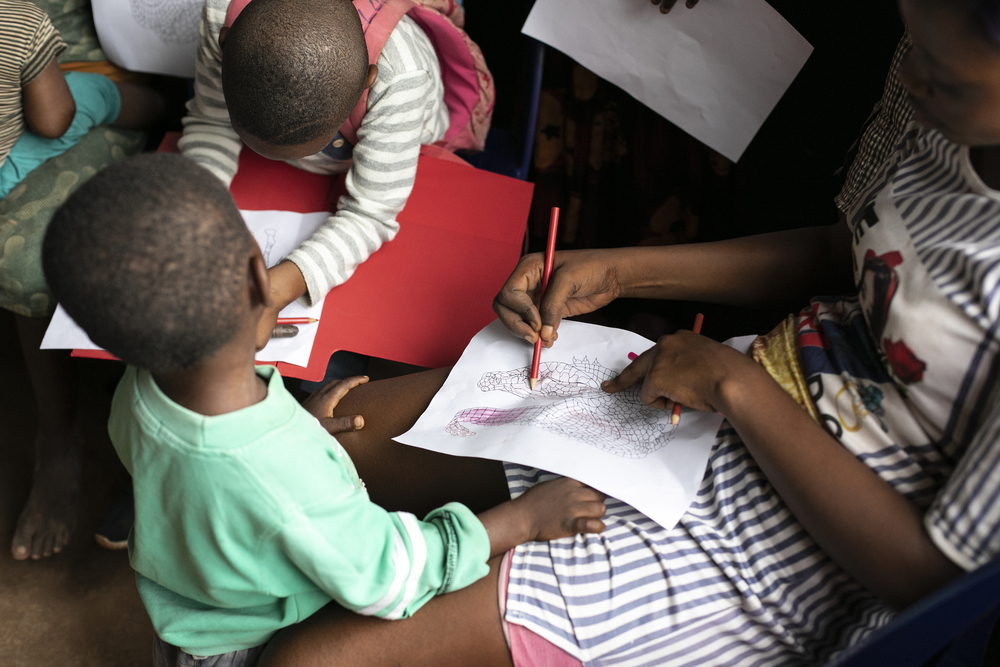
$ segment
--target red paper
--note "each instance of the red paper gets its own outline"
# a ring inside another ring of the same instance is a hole
[[[277,362],[282,375],[312,380],[322,379],[330,355],[340,349],[426,367],[454,365],[471,338],[495,317],[490,304],[518,260],[534,185],[474,168],[446,152],[441,158],[422,153],[419,160],[415,186],[399,218],[400,233],[362,264],[348,281],[327,294],[308,368]],[[311,174],[244,149],[231,190],[238,207],[245,210],[283,210],[304,213],[335,209],[338,196],[343,193],[343,178]],[[176,151],[177,134],[166,136],[159,150]],[[78,356],[100,356],[80,350]]]

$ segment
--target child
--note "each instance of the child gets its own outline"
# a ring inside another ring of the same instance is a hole
[[[128,544],[139,591],[157,632],[156,665],[186,665],[197,656],[216,656],[212,664],[251,665],[275,630],[304,620],[331,600],[359,613],[390,619],[406,618],[434,596],[466,587],[489,573],[488,560],[523,541],[602,530],[603,496],[571,479],[548,485],[476,516],[465,506],[453,502],[430,512],[423,521],[403,512],[390,513],[371,502],[350,458],[326,430],[361,429],[357,418],[335,421],[331,412],[342,396],[367,378],[358,377],[328,386],[308,401],[308,411],[294,401],[274,367],[253,365],[257,324],[271,302],[264,260],[225,187],[185,157],[157,154],[130,158],[105,169],[78,190],[55,215],[44,242],[44,270],[62,305],[96,342],[130,364],[113,400],[109,430],[118,454],[133,477],[136,519]]]
[[[30,497],[19,518],[11,546],[14,559],[41,558],[58,552],[66,545],[72,532],[79,485],[79,433],[75,430],[72,384],[65,352],[43,351],[39,348],[52,304],[41,280],[40,249],[43,227],[48,221],[45,207],[53,207],[94,168],[101,166],[98,156],[109,153],[112,159],[131,146],[116,135],[117,144],[96,152],[78,173],[67,166],[37,198],[25,197],[31,204],[13,216],[17,228],[6,227],[0,241],[0,306],[14,311],[19,337],[38,407],[38,435],[35,442],[35,468]],[[155,123],[164,114],[164,102],[158,93],[133,84],[115,83],[102,75],[74,72],[63,75],[55,58],[67,47],[43,10],[24,0],[0,0],[0,167],[0,198],[5,197],[39,166],[76,146],[93,127],[108,124],[121,128],[141,128]],[[23,195],[28,185],[22,185],[15,196]]]
[[[262,348],[268,340],[279,310],[300,297],[312,304],[352,275],[356,267],[398,232],[397,217],[412,190],[421,145],[445,141],[450,146],[482,149],[492,107],[492,83],[478,50],[446,17],[422,6],[440,4],[461,24],[461,8],[454,2],[367,1],[329,0],[207,0],[201,22],[194,100],[190,102],[179,150],[229,184],[237,169],[240,140],[265,157],[289,161],[303,169],[320,173],[346,173],[346,195],[340,199],[337,211],[315,234],[270,271],[274,303],[263,319],[257,342]],[[240,3],[246,6],[235,19]]]
[[[498,314],[514,335],[555,345],[560,318],[592,311],[620,296],[711,301],[748,306],[796,301],[811,294],[846,294],[820,298],[755,343],[753,358],[687,331],[663,337],[604,388],[613,392],[640,383],[643,402],[669,410],[675,400],[690,408],[723,412],[726,418],[697,497],[677,526],[665,528],[611,498],[602,535],[519,545],[490,579],[500,585],[501,616],[489,595],[434,599],[399,632],[328,609],[274,637],[260,667],[308,664],[360,667],[388,664],[563,665],[821,665],[890,621],[897,611],[1000,555],[1000,297],[997,260],[1000,237],[1000,1],[901,0],[900,6],[914,43],[898,70],[918,122],[910,124],[875,178],[836,228],[814,227],[711,244],[558,253],[543,302],[535,303],[543,262],[538,255],[523,258],[494,303]],[[422,486],[448,486],[435,472],[447,456],[411,453],[408,475],[379,475],[379,469],[406,449],[367,429],[340,437],[375,494],[419,497]],[[345,414],[378,414],[378,407],[394,400],[396,433],[412,424],[443,377],[439,374],[360,387],[337,408]],[[483,485],[505,477],[514,494],[548,477],[540,471],[500,464],[478,478]],[[462,627],[444,636],[437,627]]]

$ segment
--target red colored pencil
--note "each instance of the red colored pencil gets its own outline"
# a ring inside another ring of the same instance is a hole
[[[675,403],[672,413],[671,420],[672,425],[677,425],[679,422],[682,406],[680,403]],[[700,334],[704,317],[702,313],[698,313],[695,318],[694,324],[692,328],[693,333]]]
[[[318,319],[314,318],[302,317],[295,318],[278,318],[275,325],[282,325],[287,324],[291,325],[308,324],[318,322]]]
[[[539,298],[539,305],[543,299],[552,270],[553,265],[559,214],[559,207],[553,207],[551,211],[550,224],[548,234],[542,283],[542,287]],[[537,383],[539,375],[540,358],[542,346],[541,332],[535,342],[529,381],[529,388],[533,391]]]

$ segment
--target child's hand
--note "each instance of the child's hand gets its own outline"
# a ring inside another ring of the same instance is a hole
[[[604,503],[605,495],[575,480],[568,478],[561,478],[556,480],[540,483],[533,487],[513,502],[522,504],[530,523],[529,541],[546,541],[583,533],[602,533],[606,526],[601,520],[607,510]]]
[[[365,376],[355,376],[340,380],[331,382],[309,396],[302,404],[304,408],[319,420],[321,424],[331,435],[342,432],[348,432],[360,430],[364,425],[364,418],[359,415],[333,417],[333,411],[341,399],[353,388],[368,382],[369,378]]]
[[[530,541],[546,541],[588,532],[602,532],[606,525],[600,520],[606,512],[603,494],[575,480],[566,477],[536,485],[519,498],[501,504],[478,515],[488,534],[490,541],[491,557],[499,555],[522,543]]]

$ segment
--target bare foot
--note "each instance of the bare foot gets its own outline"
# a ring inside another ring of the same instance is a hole
[[[37,560],[60,552],[68,543],[75,524],[80,488],[80,463],[79,442],[74,442],[56,456],[37,457],[29,499],[18,520],[11,547],[13,557],[18,560],[30,558]],[[36,451],[40,450],[40,434],[36,442]],[[78,440],[79,436],[68,436]]]

